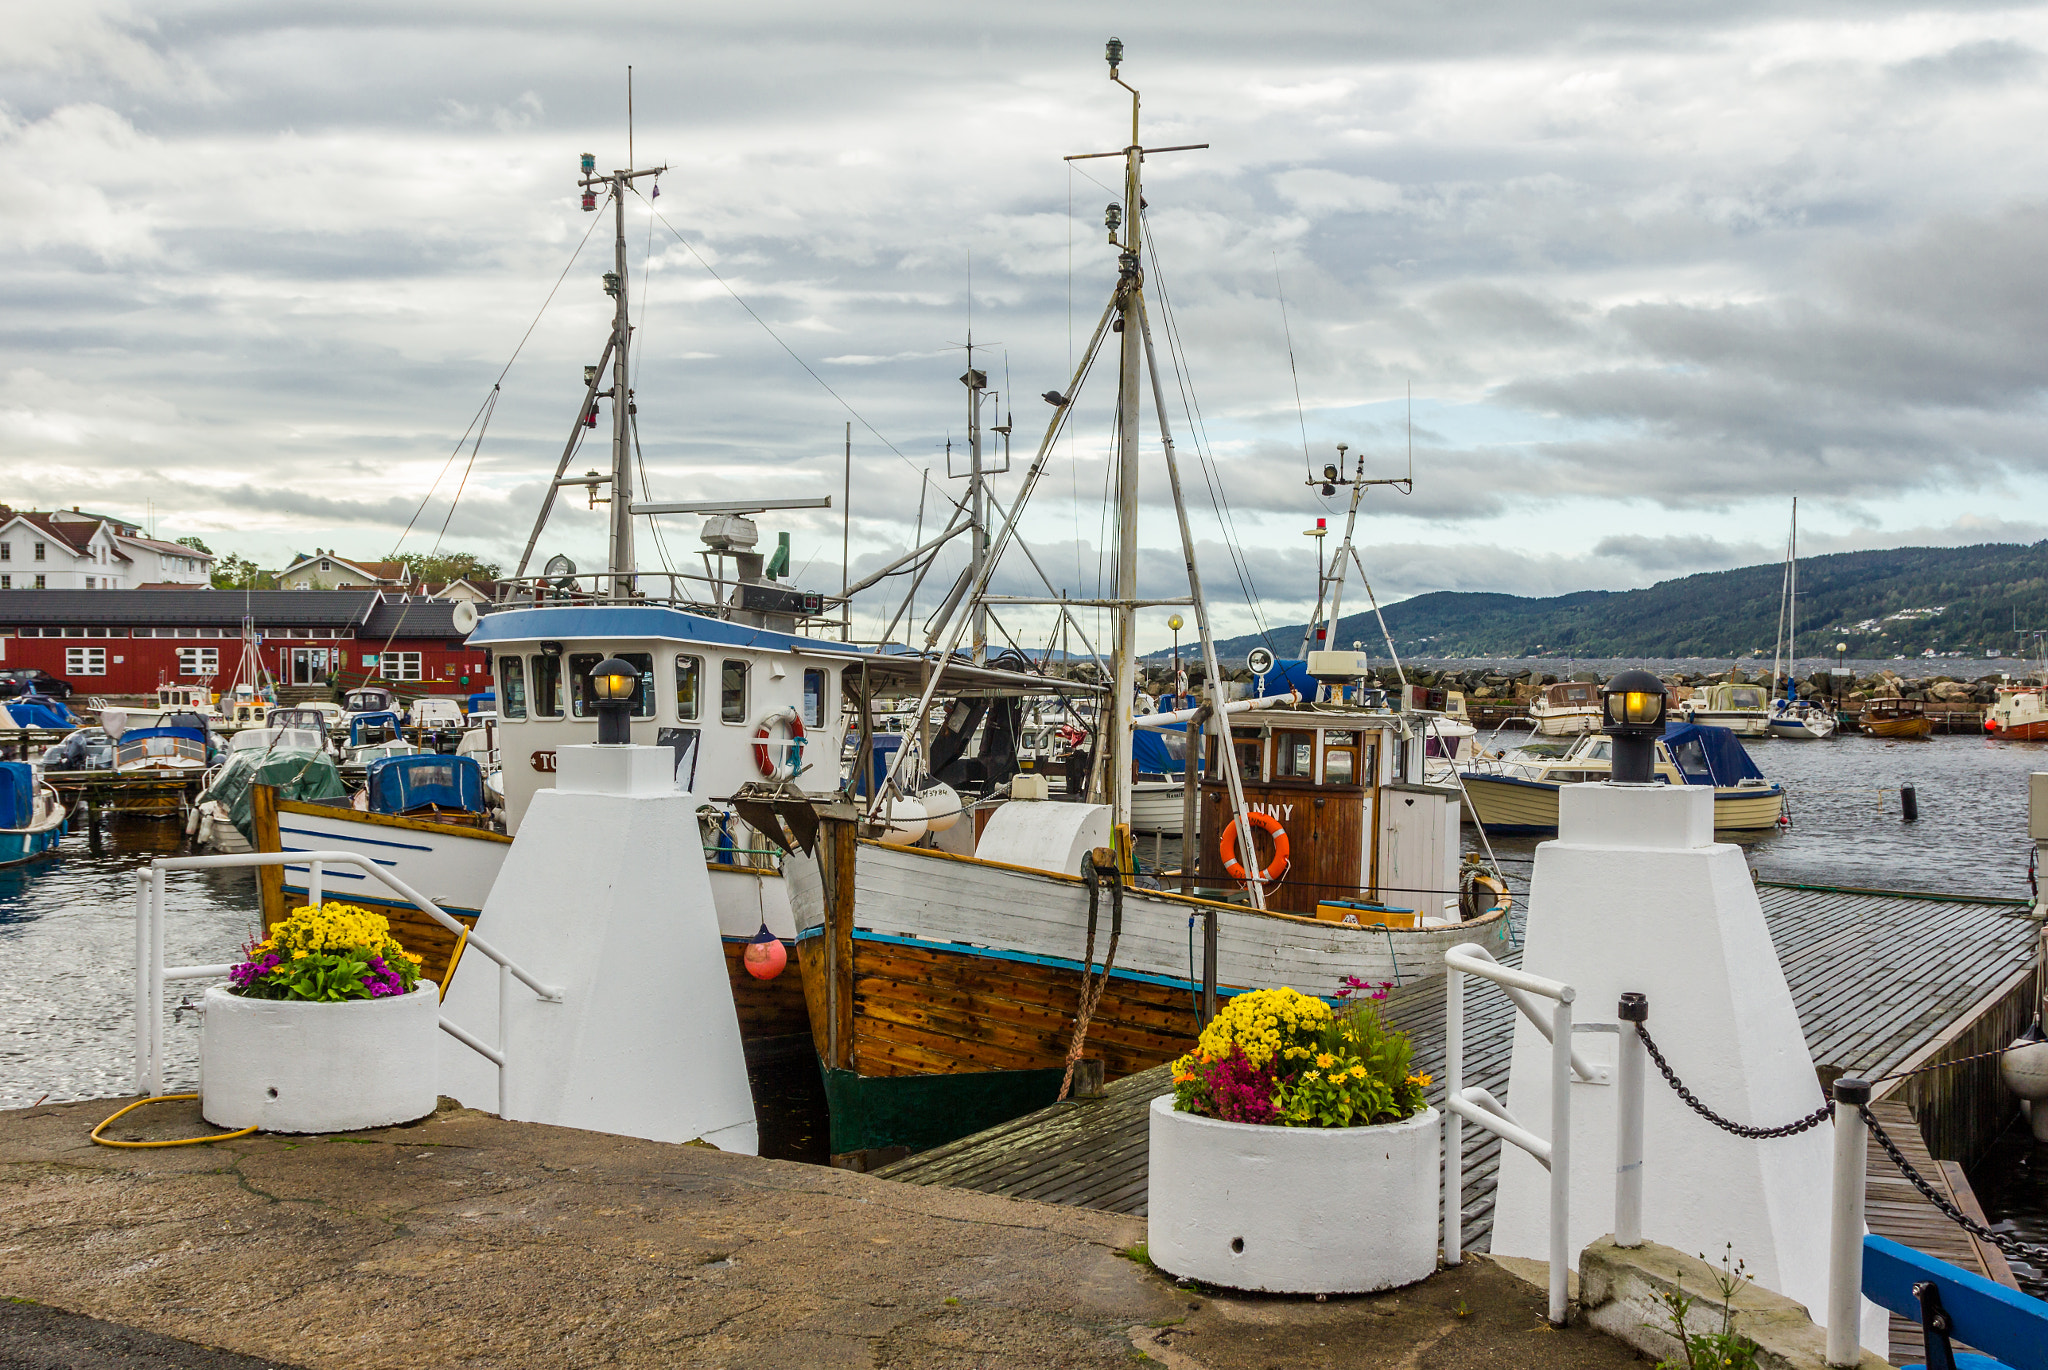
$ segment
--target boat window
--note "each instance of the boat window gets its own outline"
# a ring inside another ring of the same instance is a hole
[[[803,721],[807,728],[819,728],[825,726],[827,672],[823,669],[805,669],[803,677]]]
[[[631,716],[638,718],[651,718],[655,716],[655,697],[653,657],[651,653],[629,653],[618,653],[619,658],[634,668],[639,677],[639,685]]]
[[[1582,754],[1584,760],[1611,760],[1611,738],[1601,737],[1591,742]]]
[[[571,655],[568,659],[569,690],[571,713],[576,718],[595,717],[590,696],[589,674],[605,658],[599,653],[581,653]]]
[[[745,723],[747,718],[748,664],[745,660],[725,659],[722,664],[721,677],[721,721],[728,723]]]
[[[679,654],[675,660],[677,717],[685,722],[699,718],[702,662],[700,657]]]
[[[1314,776],[1314,735],[1309,733],[1278,732],[1275,738],[1274,778],[1288,778],[1312,780]]]
[[[544,653],[533,658],[533,674],[532,687],[534,716],[541,718],[560,718],[563,713],[563,703],[561,673],[561,657]]]
[[[1754,688],[1741,688],[1731,691],[1732,708],[1753,709],[1762,707],[1762,692]]]
[[[1263,777],[1261,758],[1264,744],[1255,737],[1248,738],[1237,734],[1234,738],[1237,763],[1241,778],[1245,781],[1257,781]],[[1211,746],[1212,760],[1214,755],[1214,742]]]
[[[1591,690],[1589,686],[1583,685],[1575,685],[1567,688],[1564,694],[1567,700],[1575,703],[1590,702],[1591,698]]]
[[[1326,748],[1325,759],[1325,783],[1347,785],[1357,783],[1357,753],[1355,747],[1331,745]]]
[[[526,687],[523,658],[515,656],[504,656],[499,659],[498,672],[501,687],[502,709],[501,717],[506,720],[524,720],[527,714]]]

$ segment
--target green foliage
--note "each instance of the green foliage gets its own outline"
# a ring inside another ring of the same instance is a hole
[[[396,558],[408,567],[416,581],[443,583],[465,578],[473,583],[497,579],[500,574],[500,564],[485,561],[476,555],[464,552],[446,552],[434,554],[405,554]]]
[[[1701,1333],[1690,1330],[1688,1316],[1698,1300],[1677,1284],[1671,1292],[1660,1295],[1674,1335],[1684,1349],[1684,1359],[1659,1361],[1658,1370],[1755,1370],[1759,1345],[1733,1329],[1732,1299],[1748,1283],[1744,1263],[1733,1258],[1731,1245],[1724,1250],[1724,1259],[1714,1278],[1721,1312],[1720,1325],[1715,1331]]]
[[[187,536],[175,539],[176,544],[188,547],[208,555],[212,555],[212,549],[196,536]]]
[[[1423,1110],[1428,1077],[1409,1072],[1413,1048],[1406,1034],[1388,1030],[1379,1018],[1376,1005],[1366,1000],[1333,1017],[1317,1031],[1312,1057],[1299,1074],[1280,1080],[1278,1101],[1282,1122],[1292,1126],[1343,1127],[1396,1122]]]
[[[230,553],[215,562],[212,571],[212,586],[217,589],[278,589],[274,573],[262,569],[237,553]]]
[[[1542,599],[1491,593],[1435,592],[1385,607],[1386,626],[1402,656],[1736,657],[1755,651],[1769,659],[1776,635],[1783,566],[1775,563],[1689,576],[1626,592],[1587,591]],[[1799,565],[1799,657],[1833,660],[1837,642],[1847,642],[1849,658],[1882,658],[1936,651],[2016,651],[2015,620],[2021,629],[2048,624],[2048,542],[1944,548],[1902,548],[1801,558]],[[1332,641],[1362,641],[1377,652],[1383,639],[1369,611],[1340,619]],[[1249,636],[1218,644],[1223,656],[1241,656],[1261,639]],[[1299,626],[1272,634],[1290,656],[1299,639]],[[1899,619],[1888,616],[1940,606],[1944,611],[1931,617]]]

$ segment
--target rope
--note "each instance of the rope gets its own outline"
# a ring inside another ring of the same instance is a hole
[[[1105,867],[1098,864],[1091,852],[1083,874],[1088,891],[1089,909],[1080,998],[1072,1037],[1065,1061],[1065,1070],[1055,1103],[1067,1099],[1076,1065],[1081,1057],[1091,1019],[1105,991],[1121,931],[1123,907],[1121,873],[1113,866]],[[1110,938],[1100,974],[1093,972],[1092,967],[1097,925],[1100,889],[1105,882],[1111,890],[1112,924]]]
[[[1858,1110],[1865,1124],[1896,1167],[1934,1207],[1979,1240],[1992,1245],[2010,1256],[2017,1256],[2042,1268],[2048,1268],[2048,1247],[2029,1244],[2012,1235],[2000,1233],[1978,1222],[1961,1211],[1944,1195],[1935,1189],[1906,1158],[1873,1115],[1868,1106],[1859,1106]]]

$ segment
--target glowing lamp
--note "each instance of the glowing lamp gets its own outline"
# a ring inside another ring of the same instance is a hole
[[[595,191],[585,190],[581,197],[581,208],[585,211],[593,211],[597,208]]]
[[[1648,784],[1654,781],[1654,745],[1665,724],[1667,689],[1657,677],[1645,671],[1631,670],[1618,673],[1602,688],[1603,733],[1614,739],[1611,784]]]
[[[777,978],[786,967],[788,952],[782,940],[766,927],[764,922],[755,936],[746,943],[742,958],[745,969],[752,978],[765,981]]]
[[[588,680],[599,723],[598,742],[604,745],[623,745],[630,742],[629,712],[638,694],[641,678],[638,669],[618,658],[612,657],[599,662],[591,671]]]

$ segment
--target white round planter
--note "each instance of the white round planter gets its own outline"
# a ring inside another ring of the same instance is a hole
[[[357,1130],[411,1121],[433,1113],[438,1101],[438,986],[423,979],[412,993],[378,999],[322,1003],[244,998],[217,986],[206,993],[200,1052],[202,1114],[208,1122],[231,1130],[253,1126],[269,1132],[306,1133]]]
[[[1280,1293],[1361,1293],[1415,1283],[1436,1269],[1441,1168],[1439,1114],[1433,1107],[1399,1123],[1340,1129],[1297,1128],[1228,1122],[1175,1111],[1171,1095],[1153,1100],[1149,1124],[1148,1255],[1169,1274],[1229,1288]]]

